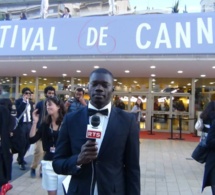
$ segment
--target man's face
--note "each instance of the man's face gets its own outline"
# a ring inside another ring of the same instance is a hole
[[[29,91],[25,91],[23,95],[23,97],[26,97],[24,98],[29,99],[31,96],[31,92]]]
[[[113,81],[112,77],[108,74],[100,73],[93,73],[90,78],[89,85],[89,92],[90,98],[92,105],[99,109],[107,105],[111,100],[113,89]]]
[[[55,91],[51,90],[48,90],[46,94],[46,97],[54,97],[55,95]]]
[[[83,97],[83,92],[82,91],[78,92],[80,91],[76,91],[75,94],[75,98],[78,100]]]

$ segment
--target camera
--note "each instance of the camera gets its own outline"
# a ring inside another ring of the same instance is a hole
[[[74,102],[74,98],[71,98],[67,100],[69,103],[73,103]]]

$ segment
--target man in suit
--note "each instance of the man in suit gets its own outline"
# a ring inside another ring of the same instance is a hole
[[[17,117],[18,119],[21,115],[22,116],[19,122],[18,126],[16,130],[19,131],[20,135],[20,153],[19,151],[17,160],[19,164],[21,170],[25,170],[26,169],[25,165],[26,163],[24,159],[24,157],[30,145],[29,142],[29,133],[31,128],[32,122],[33,103],[30,99],[31,97],[32,92],[31,92],[30,88],[26,87],[22,89],[22,97],[16,100],[15,102],[17,113]]]
[[[53,168],[57,174],[72,175],[68,191],[68,195],[111,195],[115,194],[120,195],[140,195],[140,178],[139,155],[139,132],[135,117],[135,116],[111,105],[112,94],[113,90],[113,77],[112,73],[105,69],[100,68],[95,70],[90,74],[89,85],[89,89],[90,101],[88,105],[76,112],[70,113],[65,116],[64,121],[61,127],[59,138],[57,143],[55,156],[53,162]],[[93,112],[100,112],[100,113],[93,114],[100,117],[100,122],[99,126],[102,130],[101,139],[91,140],[86,138],[87,126],[91,121]]]

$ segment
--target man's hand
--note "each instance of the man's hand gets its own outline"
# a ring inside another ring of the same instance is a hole
[[[86,106],[87,104],[83,96],[81,96],[79,97],[79,101],[82,105]]]
[[[91,161],[96,159],[98,154],[98,151],[97,142],[96,142],[92,140],[88,140],[84,145],[82,145],[80,154],[78,155],[77,164],[78,165],[90,163]]]
[[[72,104],[68,101],[66,101],[64,105],[66,108],[67,110],[70,106]]]

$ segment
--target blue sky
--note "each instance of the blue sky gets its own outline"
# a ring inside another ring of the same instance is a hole
[[[130,3],[132,10],[135,5],[137,8],[137,10],[146,10],[147,6],[148,7],[156,9],[166,9],[173,6],[177,0],[130,0]],[[202,0],[179,0],[179,12],[183,12],[185,5],[186,5],[188,13],[195,12],[200,12],[201,10],[200,1]]]

